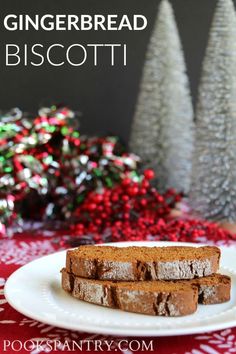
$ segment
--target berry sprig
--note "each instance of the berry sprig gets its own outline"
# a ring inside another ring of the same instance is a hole
[[[121,183],[112,188],[105,188],[100,193],[96,192],[90,192],[82,205],[76,209],[74,215],[76,222],[71,225],[71,230],[79,236],[86,234],[93,234],[95,242],[102,242],[105,235],[111,234],[113,241],[119,241],[124,239],[135,240],[143,239],[157,223],[157,221],[168,216],[175,204],[182,197],[173,190],[168,191],[162,195],[150,184],[150,180],[154,178],[154,174],[152,170],[146,170],[141,180],[136,182],[128,178],[123,179]]]

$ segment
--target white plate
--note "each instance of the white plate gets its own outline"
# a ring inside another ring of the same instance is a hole
[[[176,318],[170,318],[141,315],[103,307],[87,303],[73,298],[72,296],[61,289],[60,280],[60,270],[65,264],[66,251],[55,253],[51,255],[40,258],[22,267],[10,276],[5,287],[5,295],[10,305],[23,314],[34,319],[51,325],[74,330],[79,330],[87,332],[115,335],[136,336],[162,336],[190,334],[216,330],[236,326],[236,248],[230,248],[222,247],[221,272],[231,276],[232,282],[232,288],[231,299],[228,303],[207,306],[199,305],[197,312],[192,315]],[[125,243],[115,243],[114,246],[128,246],[132,245],[145,246],[166,246],[185,245],[198,246],[200,244],[160,242],[127,242]]]

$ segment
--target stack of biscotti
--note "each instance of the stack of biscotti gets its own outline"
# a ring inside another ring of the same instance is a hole
[[[99,305],[120,309],[126,311],[151,315],[174,316],[181,316],[191,314],[196,311],[198,303],[207,304],[214,304],[229,301],[230,295],[231,279],[227,276],[216,273],[219,269],[220,253],[219,248],[213,246],[195,247],[172,246],[168,247],[123,247],[101,246],[81,246],[77,249],[67,251],[66,268],[62,269],[62,288],[71,293],[75,298]]]

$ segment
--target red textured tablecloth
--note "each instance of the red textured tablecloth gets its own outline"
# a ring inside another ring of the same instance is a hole
[[[149,338],[115,338],[110,336],[106,336],[84,333],[62,329],[43,324],[24,316],[13,309],[7,302],[4,297],[4,285],[10,274],[14,272],[17,268],[38,257],[63,249],[64,246],[55,241],[55,237],[35,236],[30,237],[27,234],[9,239],[0,239],[0,353],[29,353],[33,354],[42,353],[56,353],[84,352],[123,353],[130,354],[134,353],[153,352],[163,354],[199,354],[236,353],[236,327],[225,330],[197,335],[171,337]],[[75,342],[79,343],[81,349],[76,348]],[[148,346],[150,350],[145,350]]]

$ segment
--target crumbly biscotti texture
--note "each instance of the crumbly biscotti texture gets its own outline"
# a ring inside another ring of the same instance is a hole
[[[231,285],[231,281],[230,277],[225,275],[219,274],[214,274],[209,276],[201,278],[197,278],[192,280],[186,281],[184,282],[190,282],[194,285],[198,287],[198,292],[199,290],[198,297],[198,302],[204,304],[214,304],[226,302],[230,300]]]
[[[66,260],[66,268],[68,272],[84,278],[106,280],[130,281],[151,280],[168,280],[191,279],[210,275],[217,272],[219,267],[220,253],[220,249],[214,246],[196,247],[171,246],[169,247],[129,247],[91,246],[81,246],[74,250],[68,250]]]
[[[182,316],[191,314],[195,312],[197,308],[198,296],[198,289],[195,285],[173,282],[158,281],[132,282],[114,282],[88,279],[75,276],[71,274],[67,273],[66,269],[62,269],[62,285],[63,289],[71,293],[74,297],[87,302],[103,306],[119,309],[125,311],[139,313],[148,315],[171,316]]]

